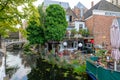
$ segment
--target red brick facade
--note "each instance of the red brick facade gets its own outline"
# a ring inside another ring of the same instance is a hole
[[[100,45],[105,44],[103,45],[107,45],[108,50],[110,47],[110,28],[112,24],[112,22],[115,17],[111,16],[97,15],[93,15],[87,19],[86,20],[86,25],[88,28],[90,32],[93,36],[94,37],[94,41],[95,43],[93,44],[98,45],[99,44]]]

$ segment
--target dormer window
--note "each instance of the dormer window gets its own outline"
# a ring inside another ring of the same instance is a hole
[[[72,16],[70,16],[69,19],[70,22],[72,22]]]
[[[72,22],[72,16],[68,15],[66,15],[66,19],[68,22]]]

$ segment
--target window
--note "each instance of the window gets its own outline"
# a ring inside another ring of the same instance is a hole
[[[66,21],[69,21],[69,15],[66,15]]]
[[[70,16],[69,21],[72,22],[72,16]]]
[[[79,24],[79,29],[82,29],[83,28],[83,24]]]

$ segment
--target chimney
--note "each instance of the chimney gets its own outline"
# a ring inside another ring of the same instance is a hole
[[[94,5],[94,1],[91,2],[91,7],[95,6]]]

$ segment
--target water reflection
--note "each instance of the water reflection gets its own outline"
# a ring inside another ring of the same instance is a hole
[[[4,54],[1,52],[0,53],[0,67],[2,64],[2,58]]]
[[[6,66],[7,64],[7,71],[8,69],[7,74],[9,74],[9,77],[11,77],[10,80],[27,80],[27,74],[30,73],[31,69],[31,65],[33,68],[35,65],[36,58],[33,58],[36,56],[32,55],[27,56],[23,55],[23,51],[14,51],[10,52],[7,52],[7,57],[6,62],[7,60]]]
[[[5,71],[5,57],[2,57],[2,64],[0,68],[0,80],[4,80],[2,79],[6,76]]]

